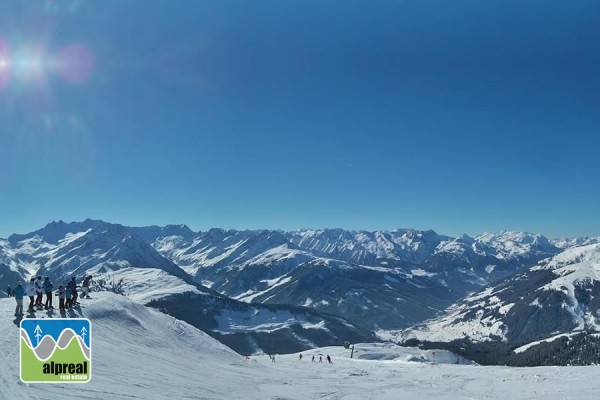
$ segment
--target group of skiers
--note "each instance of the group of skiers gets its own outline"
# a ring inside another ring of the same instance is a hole
[[[332,362],[331,357],[328,353],[326,356],[327,361],[331,364]],[[311,360],[312,362],[316,362],[315,357],[315,355],[312,355],[312,359]],[[322,355],[319,355],[319,362],[322,363]],[[301,354],[299,354],[299,360],[301,361],[303,357],[303,355]]]
[[[326,356],[326,360],[331,364],[333,363],[330,355],[328,353]],[[274,363],[275,361],[275,355],[269,355],[270,360]],[[323,363],[323,359],[322,355],[319,355],[319,363]],[[300,362],[303,358],[303,356],[300,352],[299,356],[299,360]],[[315,357],[315,355],[312,355],[312,362],[316,362]],[[248,358],[247,355],[246,358]]]
[[[29,297],[28,312],[35,312],[35,308],[48,310],[54,309],[52,296],[54,287],[47,275],[42,282],[42,276],[38,276],[30,279],[25,288],[19,283],[14,290],[8,287],[7,293],[9,297],[14,296],[17,304],[15,311],[15,317],[23,316],[23,300],[25,296]],[[78,304],[78,299],[79,295],[77,289],[76,279],[74,276],[64,285],[60,285],[56,293],[59,299],[59,311],[64,313],[67,308],[71,308]],[[83,281],[81,286],[82,290],[82,298],[88,298],[89,288],[93,276],[87,275]],[[42,304],[44,292],[46,295],[46,301]]]

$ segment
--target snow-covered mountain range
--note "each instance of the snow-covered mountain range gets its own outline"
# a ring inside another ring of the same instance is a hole
[[[6,240],[0,240],[0,277],[3,289],[9,284],[14,288],[17,282],[27,281],[32,276],[48,276],[57,288],[75,275],[78,282],[86,275],[92,274],[97,285],[124,294],[140,304],[150,303],[164,311],[171,313],[227,343],[236,351],[246,353],[261,351],[281,352],[302,350],[312,347],[330,345],[348,340],[359,341],[377,341],[372,332],[356,326],[339,316],[325,314],[316,310],[285,305],[277,307],[260,304],[250,304],[229,298],[199,284],[185,271],[160,253],[132,229],[119,225],[90,220],[79,223],[54,222],[39,230],[25,235],[12,235]],[[235,315],[240,318],[232,320],[230,315]],[[246,321],[243,329],[240,321]]]
[[[545,259],[533,266],[495,285],[489,286],[448,309],[446,314],[404,331],[402,336],[406,339],[415,338],[420,340],[448,342],[467,338],[472,341],[490,341],[529,342],[542,338],[572,332],[600,332],[600,244],[596,243],[570,248],[551,258]]]
[[[469,293],[530,266],[542,259],[559,253],[562,249],[543,236],[517,232],[488,233],[472,238],[465,235],[453,238],[432,232],[407,229],[374,232],[333,229],[288,232],[264,230],[258,231],[243,231],[214,229],[204,232],[194,233],[185,226],[172,226],[164,228],[134,228],[138,235],[142,236],[160,252],[185,270],[197,281],[229,297],[249,302],[302,305],[330,313],[342,315],[356,323],[374,330],[407,327],[424,319],[432,317]]]
[[[553,258],[567,257],[585,244],[592,246],[600,242],[597,238],[548,239],[541,235],[518,232],[485,233],[475,237],[448,237],[429,230],[399,229],[391,231],[351,231],[339,229],[305,230],[286,232],[274,230],[236,230],[214,229],[204,232],[194,232],[184,225],[129,227],[89,219],[82,222],[53,222],[34,232],[0,239],[0,278],[4,286],[37,275],[50,276],[57,286],[72,276],[94,275],[101,282],[119,282],[119,290],[134,300],[179,316],[225,342],[230,341],[241,353],[267,348],[275,336],[281,347],[268,350],[281,352],[282,347],[288,346],[295,351],[315,345],[326,345],[346,337],[367,342],[373,333],[403,329],[441,315],[449,307],[467,307],[477,301],[473,294],[490,284],[507,285],[506,293],[514,291],[513,286],[522,281],[518,274],[533,274],[530,268]],[[237,310],[246,322],[241,330],[221,317],[226,311]],[[515,332],[500,327],[496,337],[521,338]],[[456,303],[470,295],[464,303]]]

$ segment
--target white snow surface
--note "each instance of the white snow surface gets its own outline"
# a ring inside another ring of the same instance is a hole
[[[306,399],[512,399],[596,399],[600,384],[597,378],[600,367],[542,367],[532,368],[484,367],[473,365],[456,365],[456,355],[442,351],[424,351],[387,344],[355,344],[354,358],[350,360],[350,351],[341,346],[321,348],[303,352],[303,360],[297,354],[277,355],[275,364],[264,354],[246,359],[192,326],[157,311],[132,302],[125,297],[108,292],[95,292],[93,299],[83,300],[80,310],[69,311],[69,316],[90,318],[92,325],[92,380],[87,384],[23,384],[19,378],[19,322],[12,316],[15,304],[13,299],[0,299],[0,399],[27,399],[61,400],[66,398],[89,399]],[[52,318],[58,315],[39,311],[36,317]],[[330,365],[324,358],[328,353],[334,362]],[[318,362],[319,356],[323,356],[323,363]],[[310,362],[314,354],[316,362]]]
[[[188,292],[203,294],[197,287],[187,283],[182,279],[174,276],[160,269],[154,268],[144,268],[126,267],[106,273],[98,272],[103,268],[100,266],[89,269],[87,273],[92,275],[95,281],[103,280],[111,282],[117,282],[122,279],[124,294],[133,301],[142,304],[146,304],[155,299],[160,299],[172,294]]]
[[[571,338],[580,333],[564,333],[542,340],[538,341],[534,341],[527,344],[519,347],[513,350],[514,353],[521,353],[527,350],[532,347],[533,347],[542,343],[549,343],[563,337]]]
[[[578,321],[579,329],[590,328],[599,329],[600,325],[597,321],[597,316],[584,311],[585,307],[580,307],[575,292],[575,285],[590,284],[594,281],[600,281],[600,244],[589,245],[568,249],[551,259],[547,264],[534,267],[532,270],[539,269],[551,269],[557,278],[540,288],[542,290],[554,290],[563,292],[570,299],[564,305],[571,313],[576,321]]]
[[[231,311],[223,313],[217,317],[218,328],[215,330],[222,333],[239,333],[252,331],[261,332],[270,332],[279,329],[285,328],[297,323],[301,323],[304,329],[325,329],[323,320],[320,324],[314,324],[304,321],[301,316],[295,315],[288,311],[284,311],[272,312],[268,310],[256,310],[249,312],[243,312]]]
[[[273,289],[277,287],[285,284],[290,282],[292,278],[290,277],[281,277],[274,279],[270,280],[266,280],[260,281],[268,284],[268,289],[263,291],[254,291],[250,290],[241,294],[237,296],[232,297],[237,300],[250,303],[255,298],[262,295],[267,293]]]

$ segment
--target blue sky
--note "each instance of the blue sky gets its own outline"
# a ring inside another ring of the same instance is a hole
[[[578,0],[508,1],[499,2],[427,0],[365,1],[161,1],[123,0],[6,1],[0,14],[0,237],[36,230],[52,220],[79,221],[88,217],[133,226],[185,223],[196,231],[216,227],[244,229],[271,228],[428,229],[452,235],[512,229],[554,236],[600,235],[600,195],[598,155],[600,131],[600,30],[594,17],[600,14],[599,2]]]

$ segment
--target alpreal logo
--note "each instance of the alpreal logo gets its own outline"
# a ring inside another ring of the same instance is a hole
[[[80,319],[44,318],[42,319],[25,319],[21,321],[20,327],[21,381],[28,383],[50,383],[54,382],[67,383],[82,383],[89,382],[91,378],[91,322],[87,319]]]

